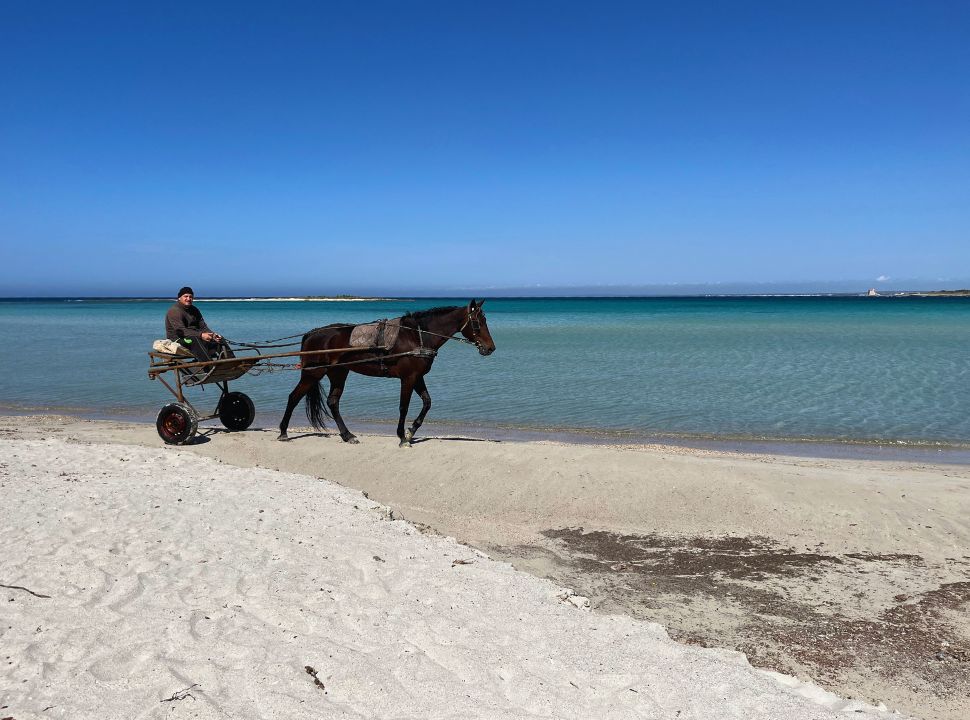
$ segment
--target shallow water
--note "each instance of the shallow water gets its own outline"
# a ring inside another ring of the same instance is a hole
[[[483,359],[474,349],[451,342],[443,348],[427,381],[434,403],[427,426],[479,426],[509,432],[593,432],[616,438],[728,441],[825,441],[933,446],[970,444],[970,300],[962,298],[766,298],[490,299],[484,307],[498,351]],[[167,301],[48,301],[0,301],[0,406],[10,411],[54,410],[113,417],[149,417],[171,398],[159,383],[146,380],[147,350],[161,332]],[[329,302],[198,302],[210,325],[232,339],[257,340],[295,334],[332,322],[363,322],[438,305],[466,303],[466,298],[405,301]],[[348,423],[396,420],[398,382],[351,375],[341,406]],[[261,418],[276,423],[297,375],[288,372],[243,378],[233,386],[252,395]],[[214,406],[217,397],[212,388],[191,395],[203,407]]]

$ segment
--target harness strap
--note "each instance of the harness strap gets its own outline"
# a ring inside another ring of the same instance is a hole
[[[323,364],[308,366],[303,366],[302,369],[307,370],[331,367],[337,367],[368,363],[375,363],[379,362],[383,365],[383,361],[387,359],[392,359],[409,356],[432,357],[436,356],[437,351],[429,348],[423,348],[420,350],[415,350],[392,354],[383,356],[379,358],[369,358],[351,361],[346,361],[330,364]]]
[[[441,337],[447,339],[452,339],[462,343],[477,346],[477,342],[471,341],[458,335],[468,323],[471,318],[469,316],[461,327],[456,332],[456,334],[450,335],[435,333],[420,327],[420,324],[416,320],[417,328],[412,328],[402,325],[401,328],[416,331],[419,336],[419,342],[423,348],[423,335],[428,335],[436,337]]]

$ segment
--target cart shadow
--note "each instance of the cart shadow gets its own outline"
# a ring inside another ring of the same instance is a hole
[[[271,434],[275,436],[279,431],[274,428],[266,428],[252,427],[245,430],[230,430],[220,427],[207,427],[199,429],[199,433],[196,437],[201,438],[205,437],[208,443],[208,436],[228,434],[236,435],[241,434]],[[325,438],[334,437],[339,437],[338,432],[311,432],[307,432],[290,434],[285,442],[306,438],[321,437]]]
[[[305,431],[307,432],[290,433],[284,442],[291,442],[295,440],[310,438],[339,438],[339,433],[335,432],[319,431]],[[278,434],[278,430],[274,428],[268,428],[260,432],[268,432],[274,435]]]

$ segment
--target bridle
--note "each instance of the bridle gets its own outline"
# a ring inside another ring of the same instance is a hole
[[[445,338],[446,339],[453,339],[464,344],[475,345],[480,351],[482,347],[480,335],[481,329],[481,316],[482,312],[481,305],[472,311],[468,311],[466,317],[465,321],[454,334],[448,335],[432,332],[421,328],[419,322],[415,322],[417,326],[416,331],[419,337],[419,342],[423,348],[423,336],[426,335]],[[470,340],[460,335],[469,324],[471,325],[471,330],[474,339]]]
[[[480,334],[481,328],[480,316],[482,311],[480,306],[473,311],[468,311],[465,322],[462,325],[457,332],[461,333],[467,325],[471,324],[471,331],[476,338],[475,342],[476,346],[481,341],[477,338]]]

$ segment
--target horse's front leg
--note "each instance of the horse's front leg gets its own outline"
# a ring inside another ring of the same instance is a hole
[[[347,443],[356,444],[360,443],[355,435],[349,431],[340,414],[339,409],[339,400],[342,394],[349,371],[345,368],[338,370],[331,370],[329,374],[331,385],[327,400],[327,404],[332,416],[338,427],[342,440]]]
[[[287,430],[293,412],[296,406],[312,387],[314,383],[319,381],[319,378],[313,378],[310,373],[303,371],[299,382],[289,396],[287,406],[280,424],[280,433],[277,439],[281,441],[288,440]]]
[[[401,386],[399,410],[400,411],[399,422],[397,428],[397,435],[400,440],[399,447],[410,447],[410,440],[413,433],[405,434],[405,423],[410,401],[410,398],[415,386],[415,380],[413,376],[405,376],[401,378]]]
[[[414,388],[414,392],[416,392],[422,400],[423,404],[422,409],[413,422],[410,428],[405,432],[404,439],[409,442],[412,440],[419,427],[422,425],[424,420],[432,405],[432,402],[423,375],[417,379]]]

